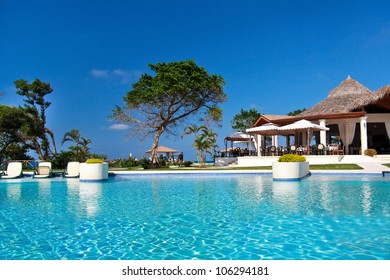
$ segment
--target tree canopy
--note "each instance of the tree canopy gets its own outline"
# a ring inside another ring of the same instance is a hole
[[[22,130],[24,130],[28,124],[27,122],[28,118],[27,114],[22,108],[18,107],[13,107],[4,105],[0,105],[0,160],[3,161],[10,159],[25,159],[29,158],[26,153],[29,147],[24,141]]]
[[[132,90],[127,93],[124,98],[125,106],[123,107],[116,106],[111,117],[119,123],[124,123],[130,126],[133,135],[137,135],[144,139],[150,135],[154,135],[153,144],[151,150],[152,163],[158,163],[157,150],[159,139],[164,132],[176,135],[178,128],[183,126],[188,119],[194,117],[198,118],[197,122],[212,122],[217,123],[221,120],[222,114],[222,110],[218,105],[228,99],[223,89],[224,80],[221,76],[213,74],[209,75],[205,68],[199,66],[192,60],[176,62],[149,64],[150,69],[154,72],[153,76],[146,73],[141,76],[138,82],[132,85]]]
[[[28,124],[23,131],[25,141],[32,145],[30,147],[36,151],[41,160],[48,159],[51,155],[55,155],[57,152],[54,138],[54,134],[46,125],[46,109],[52,104],[45,99],[45,96],[53,92],[50,83],[43,82],[36,78],[32,83],[29,83],[25,80],[21,79],[15,81],[16,93],[25,97],[24,102],[24,109],[29,118]],[[50,143],[48,139],[48,135],[50,136],[53,146],[53,150],[50,149]]]
[[[289,116],[295,116],[301,113],[307,109],[305,108],[301,109],[299,109],[292,111],[287,114]]]
[[[256,109],[252,108],[251,109],[247,111],[248,110],[241,109],[239,113],[234,116],[231,122],[232,128],[240,132],[244,132],[249,128],[256,122],[260,115],[260,114]]]

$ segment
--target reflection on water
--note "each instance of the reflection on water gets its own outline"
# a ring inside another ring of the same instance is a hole
[[[84,210],[88,217],[90,217],[94,216],[99,212],[100,206],[99,206],[102,193],[102,184],[98,182],[80,182],[79,185],[80,208],[80,209]]]
[[[371,187],[365,184],[362,188],[362,193],[363,201],[362,203],[364,214],[369,215],[369,214],[371,210],[372,198],[371,200],[372,192]]]
[[[7,197],[12,200],[19,200],[21,196],[21,184],[12,184],[7,187]]]
[[[274,181],[272,190],[273,192],[273,197],[275,201],[277,201],[285,203],[292,206],[296,205],[298,202],[299,182],[295,181],[289,181],[285,182],[281,181]]]
[[[49,199],[51,196],[51,183],[50,179],[44,178],[46,179],[37,179],[38,189],[38,194],[40,199]]]

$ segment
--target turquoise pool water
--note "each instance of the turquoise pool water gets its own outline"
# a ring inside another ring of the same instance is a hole
[[[236,260],[253,259],[298,259],[390,259],[390,177],[360,177],[312,176],[299,182],[273,182],[271,176],[259,175],[192,175],[118,176],[102,183],[87,183],[72,179],[55,178],[50,180],[39,180],[28,178],[10,181],[0,181],[0,259],[72,259],[92,260],[103,259],[170,259],[232,259]]]

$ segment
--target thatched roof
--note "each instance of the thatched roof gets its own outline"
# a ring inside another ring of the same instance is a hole
[[[348,76],[348,78],[330,92],[327,98],[321,102],[299,114],[300,117],[315,115],[332,114],[336,114],[345,113],[363,110],[364,106],[371,104],[374,100],[375,94],[367,88],[355,80],[354,80]]]
[[[377,106],[384,109],[385,110],[390,110],[390,85],[387,85],[377,90],[373,93],[374,97],[373,98],[373,102],[375,102],[376,106]]]

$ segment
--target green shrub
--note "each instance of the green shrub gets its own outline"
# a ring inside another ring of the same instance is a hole
[[[61,152],[54,156],[51,160],[53,168],[54,169],[65,169],[67,165],[68,162],[73,161],[75,160],[73,152],[67,151],[61,151]]]
[[[103,160],[95,158],[90,158],[92,159],[87,159],[86,162],[88,164],[92,164],[103,163]]]
[[[193,163],[192,161],[186,161],[182,163],[184,164],[183,165],[186,167],[190,167]]]
[[[372,157],[376,155],[377,155],[377,151],[374,149],[366,149],[364,152],[365,155]]]
[[[142,158],[144,159],[139,160],[139,164],[145,169],[150,169],[152,168],[152,164],[150,160],[146,158]]]
[[[121,159],[116,159],[110,162],[109,166],[113,168],[128,168],[135,167],[139,165],[139,163],[137,159],[133,158],[126,159],[120,158]]]
[[[306,160],[306,158],[302,156],[294,154],[286,154],[281,156],[280,156],[278,160],[280,162],[305,162]]]

